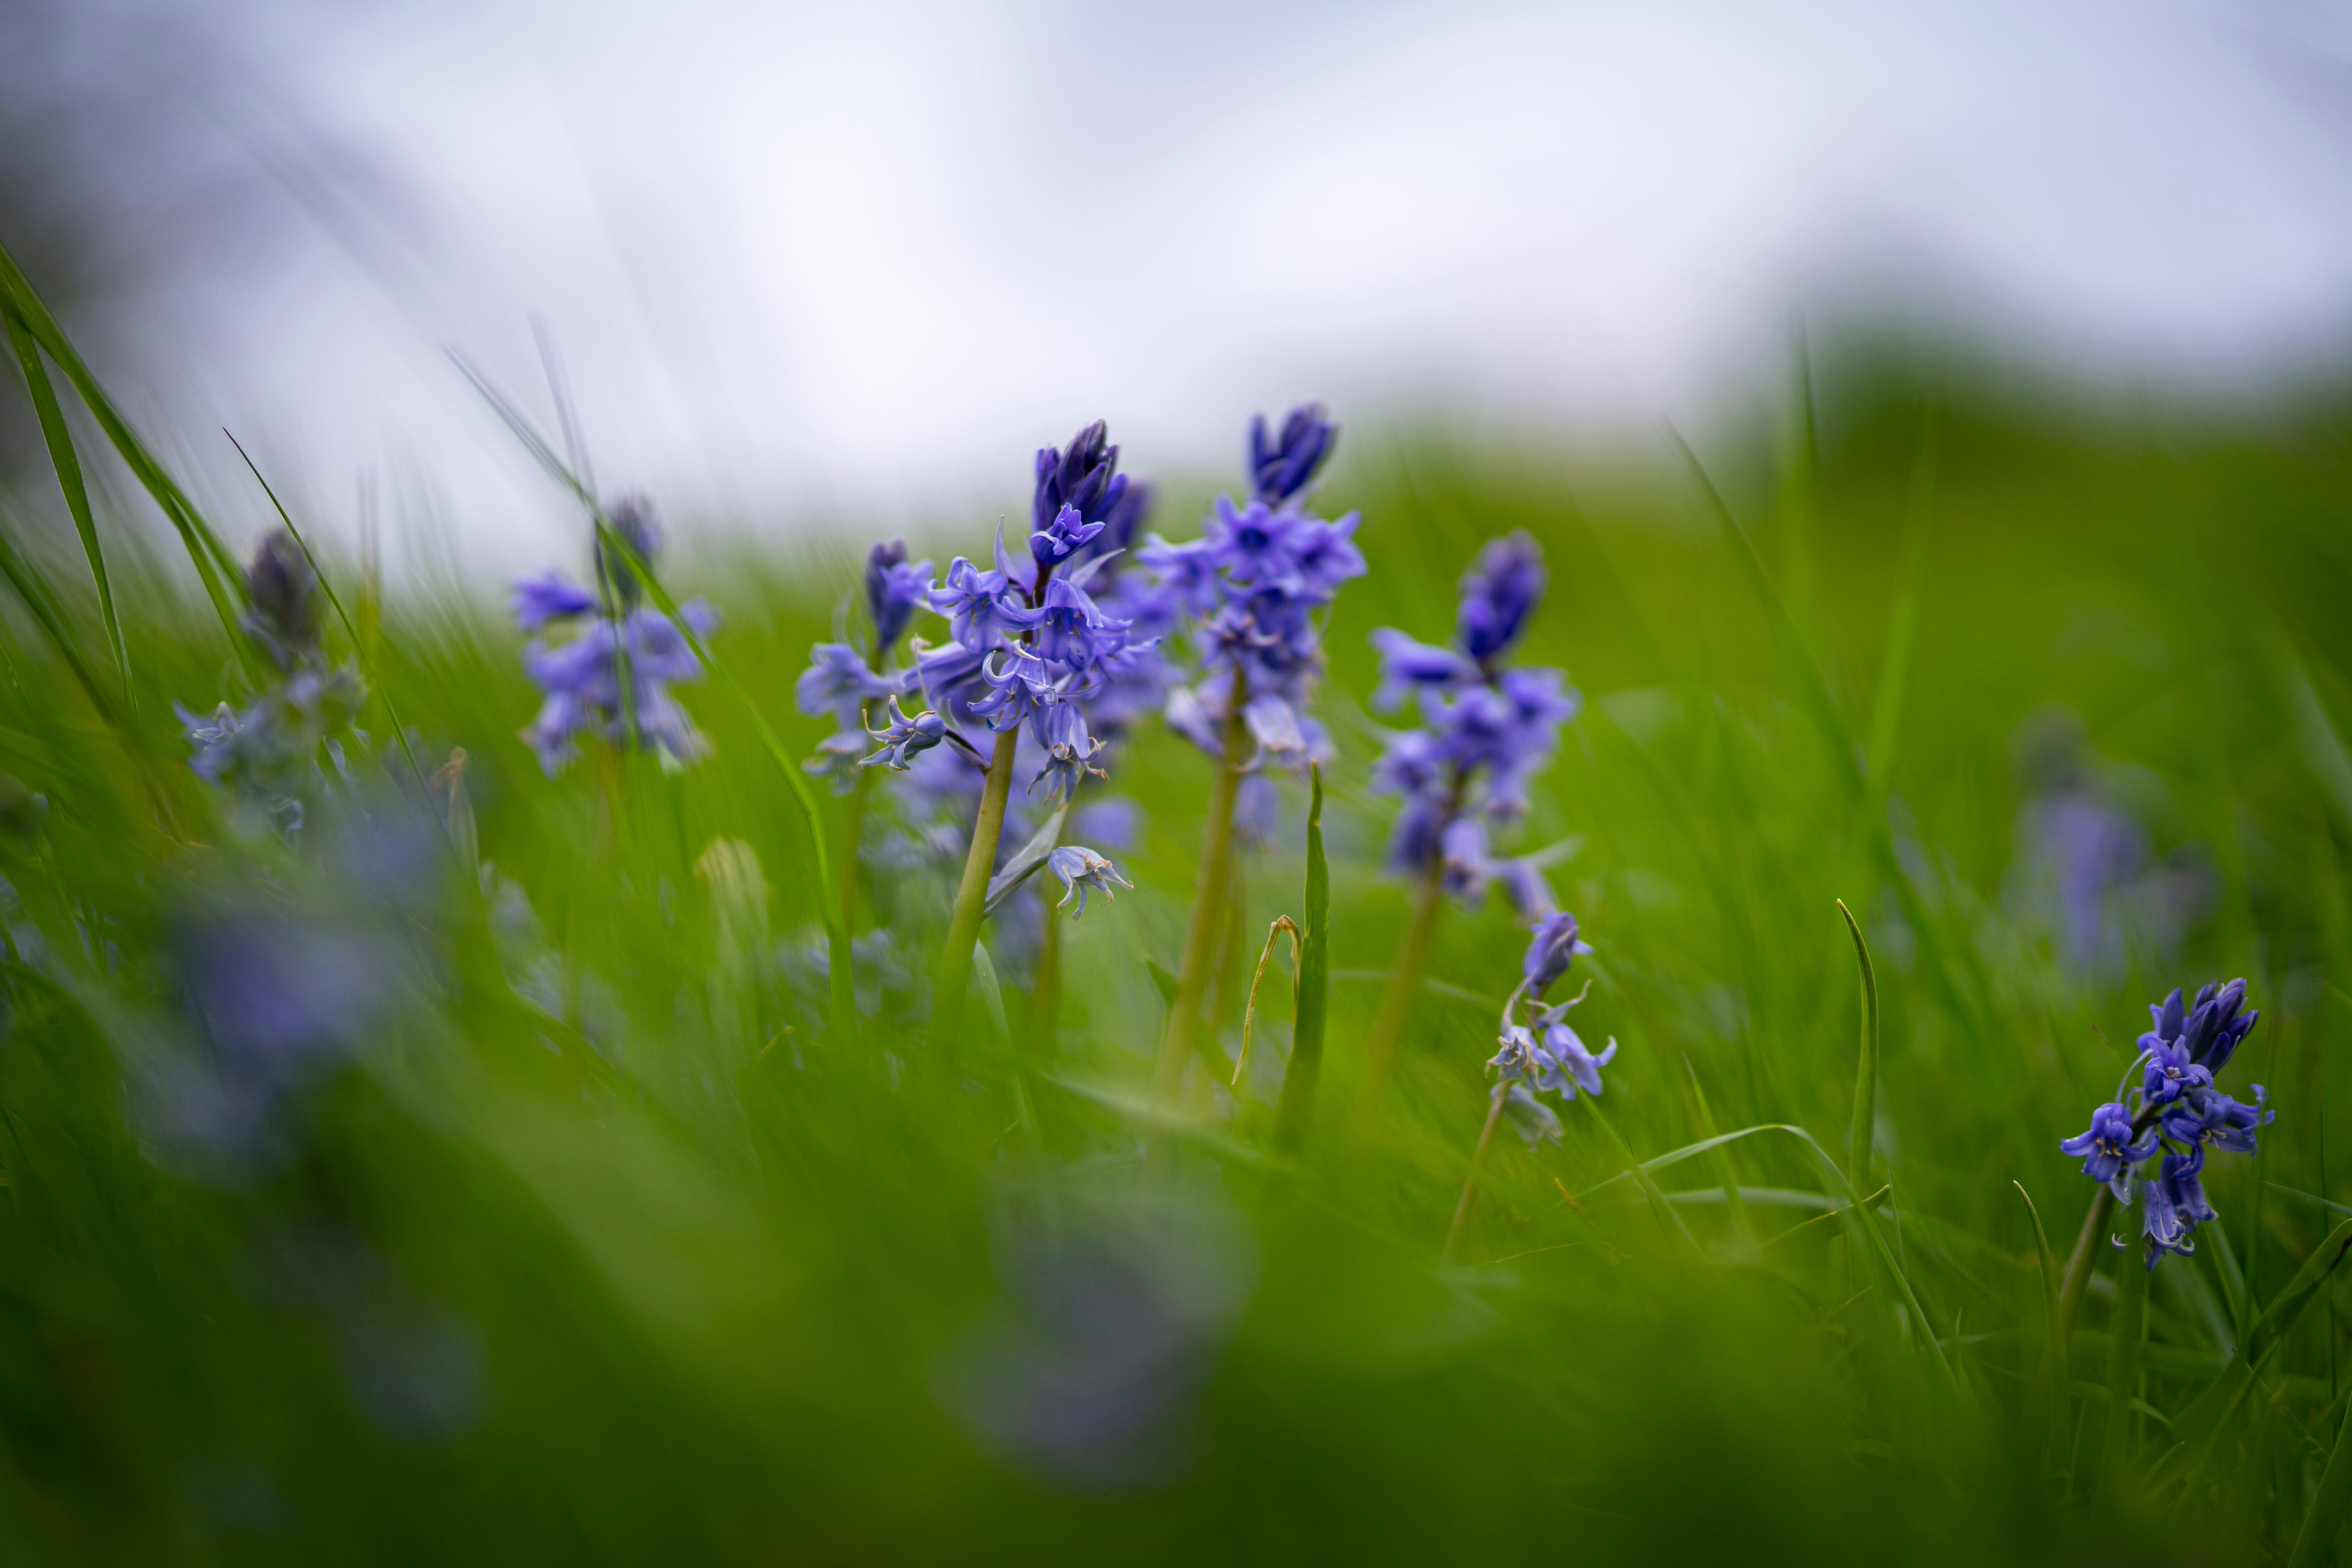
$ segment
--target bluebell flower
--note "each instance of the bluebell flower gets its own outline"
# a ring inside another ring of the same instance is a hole
[[[572,583],[552,567],[535,575],[514,579],[509,606],[520,629],[534,633],[549,623],[584,615],[597,608],[597,599],[591,590]]]
[[[1106,423],[1098,420],[1080,430],[1065,448],[1040,448],[1035,460],[1035,484],[1033,499],[1033,530],[1039,534],[1049,533],[1055,520],[1065,508],[1074,510],[1082,524],[1101,525],[1118,507],[1129,485],[1126,478],[1116,474],[1118,448],[1108,443]],[[1039,554],[1040,563],[1060,557]]]
[[[1089,889],[1102,890],[1107,898],[1113,897],[1112,887],[1132,889],[1132,884],[1119,876],[1110,861],[1084,846],[1069,845],[1052,849],[1047,858],[1047,867],[1063,883],[1066,890],[1058,907],[1067,907],[1074,896],[1077,902],[1076,913],[1082,916]]]
[[[1481,667],[1487,666],[1517,641],[1528,616],[1541,599],[1547,583],[1541,550],[1526,531],[1518,531],[1488,542],[1462,582],[1456,635],[1465,652]]]
[[[1264,773],[1247,773],[1237,784],[1233,816],[1233,833],[1235,845],[1256,851],[1267,848],[1275,844],[1281,826],[1282,799],[1274,781]]]
[[[1028,792],[1034,796],[1040,785],[1045,785],[1048,801],[1066,799],[1087,775],[1105,777],[1104,770],[1093,765],[1106,744],[1089,734],[1083,713],[1075,702],[1049,703],[1035,713],[1032,732],[1046,753],[1046,760],[1031,782]]]
[[[986,571],[960,556],[950,564],[944,585],[929,590],[929,608],[950,620],[950,636],[963,647],[984,652],[1003,639],[1034,628],[1038,617],[1012,591],[1017,584],[1004,558],[1001,532],[997,542],[1000,570]]]
[[[887,723],[884,729],[868,732],[882,748],[865,760],[864,766],[881,764],[897,771],[907,771],[913,756],[944,741],[945,721],[937,711],[926,710],[910,717],[901,710],[896,694],[887,699]]]
[[[874,545],[868,553],[864,584],[866,605],[875,633],[877,662],[897,644],[916,610],[927,606],[932,563],[928,560],[909,563],[905,541],[895,539]]]
[[[2122,1201],[2129,1202],[2129,1171],[2152,1156],[2158,1146],[2159,1131],[2152,1126],[2136,1139],[2133,1133],[2133,1117],[2120,1102],[2110,1102],[2096,1108],[2087,1131],[2060,1142],[2062,1152],[2084,1159],[2083,1173],[2109,1185]]]
[[[863,655],[846,643],[827,643],[812,646],[810,666],[795,679],[795,702],[801,712],[814,716],[830,713],[844,726],[863,726],[866,704],[903,691],[901,681],[875,673]]]
[[[2258,1016],[2243,1009],[2245,984],[2238,980],[2226,986],[2208,984],[2188,1004],[2178,989],[2151,1008],[2153,1028],[2140,1037],[2140,1080],[2129,1104],[2118,1100],[2097,1108],[2088,1131],[2061,1142],[2063,1152],[2084,1159],[2084,1173],[2109,1185],[2120,1201],[2129,1203],[2136,1191],[2147,1205],[2143,1226],[2148,1268],[2166,1253],[2188,1254],[2195,1226],[2214,1217],[2200,1184],[2208,1148],[2249,1154],[2257,1152],[2256,1131],[2275,1117],[2263,1108],[2265,1090],[2255,1084],[2251,1106],[2214,1088],[2214,1071],[2228,1061]],[[2161,1152],[2164,1158],[2155,1177],[2146,1175],[2146,1164]]]
[[[1387,864],[1395,871],[1437,878],[1444,890],[1474,902],[1500,870],[1484,857],[1487,833],[1516,822],[1527,811],[1528,784],[1555,749],[1558,727],[1578,713],[1581,700],[1555,668],[1501,667],[1498,658],[1517,641],[1545,585],[1541,556],[1531,538],[1517,534],[1488,543],[1462,580],[1455,647],[1423,644],[1397,628],[1379,628],[1370,637],[1381,656],[1381,679],[1372,704],[1386,710],[1417,697],[1424,726],[1391,733],[1373,780],[1374,791],[1400,795],[1403,803],[1391,835]],[[1521,871],[1511,874],[1523,908],[1549,907],[1549,892]],[[1466,853],[1475,846],[1483,859],[1474,866]]]
[[[1494,885],[1500,888],[1517,913],[1532,926],[1556,911],[1558,904],[1548,878],[1535,859],[1524,857],[1500,858],[1490,863],[1489,869]]]
[[[1612,1037],[1601,1054],[1591,1054],[1565,1019],[1571,1004],[1563,1004],[1545,1011],[1537,1020],[1541,1030],[1540,1042],[1534,1055],[1541,1068],[1536,1079],[1537,1088],[1558,1092],[1564,1101],[1572,1100],[1579,1089],[1598,1097],[1603,1089],[1600,1069],[1612,1060],[1618,1047]]]
[[[620,498],[614,505],[605,523],[636,558],[649,563],[660,553],[662,537],[651,499],[641,493],[629,493]],[[607,585],[623,614],[635,610],[642,597],[642,586],[629,560],[608,542],[601,531],[596,538],[594,558],[600,580]]]
[[[1071,830],[1076,837],[1121,853],[1132,848],[1138,838],[1144,816],[1139,805],[1123,795],[1092,800],[1078,811],[1072,820]]]
[[[352,726],[365,698],[365,688],[352,667],[330,668],[320,637],[323,589],[298,542],[282,529],[259,541],[245,577],[248,606],[240,618],[240,628],[277,668],[278,674],[242,709],[223,702],[205,717],[174,705],[192,748],[191,766],[199,776],[230,790],[242,808],[255,809],[289,832],[302,826],[305,798],[327,783],[322,756],[341,776],[349,774],[342,738],[362,739]]]
[[[1538,999],[1568,971],[1576,956],[1594,951],[1579,938],[1578,922],[1574,915],[1561,910],[1547,917],[1538,926],[1523,957],[1523,983],[1528,996]]]
[[[668,690],[671,684],[700,679],[700,665],[678,627],[659,611],[638,609],[616,623],[599,617],[567,642],[551,647],[534,642],[524,648],[525,671],[546,696],[540,713],[523,733],[551,776],[577,755],[576,740],[584,733],[662,752],[683,763],[705,755],[709,746]],[[716,615],[697,600],[681,606],[681,614],[698,636],[708,636],[717,626]],[[625,721],[620,673],[625,663],[630,687]]]
[[[1065,504],[1045,528],[1032,534],[1030,543],[1034,559],[1041,564],[1060,563],[1105,531],[1107,524],[1100,521],[1087,522],[1076,506]]]
[[[1255,499],[1276,505],[1295,500],[1305,492],[1336,446],[1338,428],[1321,404],[1309,402],[1291,409],[1278,433],[1270,439],[1264,415],[1253,416],[1249,436],[1249,467]]]

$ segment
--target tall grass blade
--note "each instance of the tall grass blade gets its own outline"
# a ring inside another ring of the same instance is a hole
[[[1860,973],[1862,1021],[1854,1102],[1848,1142],[1848,1173],[1855,1193],[1861,1192],[1867,1179],[1874,1122],[1880,1050],[1880,1007],[1874,966],[1864,935],[1849,907],[1840,899],[1836,904],[1847,925],[1856,953]]]
[[[259,670],[258,655],[238,627],[236,608],[243,591],[240,565],[213,529],[152,455],[107,395],[5,248],[0,247],[0,300],[23,324],[38,345],[65,374],[114,448],[175,528],[231,643],[249,669]]]
[[[126,710],[136,708],[129,659],[110,581],[77,451],[36,342],[18,313],[5,301],[0,301],[0,315],[26,384],[55,472],[90,568]]]
[[[117,713],[115,700],[100,685],[67,626],[65,612],[44,580],[17,552],[6,528],[0,528],[0,572],[85,692],[99,715],[111,723]]]
[[[1721,1188],[1734,1230],[1751,1247],[1758,1241],[1736,1170],[1727,1152],[1719,1147],[1715,1153]],[[1710,1105],[1686,1052],[1683,1056],[1696,1123],[1704,1138],[1713,1139],[1717,1134]]]
[[[2254,1322],[2230,1364],[2173,1421],[2184,1447],[2173,1456],[2174,1465],[2186,1467],[2193,1480],[2209,1465],[2273,1352],[2310,1303],[2323,1294],[2333,1273],[2352,1249],[2352,1220],[2346,1220],[2331,1232]]]
[[[2317,1489],[2302,1524],[2288,1561],[2288,1568],[2315,1568],[2333,1559],[2335,1544],[2352,1509],[2352,1414],[2348,1414],[2338,1426]]]
[[[1891,613],[1866,756],[1869,807],[1874,816],[1883,817],[1892,785],[1893,762],[1898,741],[1932,520],[1937,433],[1934,405],[1925,405],[1915,458],[1911,494],[1906,510],[1896,594]]]
[[[1322,824],[1324,794],[1319,764],[1310,768],[1310,807],[1307,819],[1306,879],[1304,896],[1305,928],[1300,951],[1292,1047],[1277,1105],[1274,1143],[1278,1153],[1302,1154],[1308,1135],[1324,1050],[1329,983],[1330,921],[1329,880]]]
[[[2021,1182],[2011,1181],[2028,1208],[2035,1237],[2041,1291],[2044,1308],[2044,1349],[2041,1370],[2042,1395],[2045,1408],[2046,1430],[2053,1434],[2065,1424],[2065,1390],[2068,1381],[2068,1338],[2061,1305],[2061,1282],[2057,1264],[2036,1205]]]

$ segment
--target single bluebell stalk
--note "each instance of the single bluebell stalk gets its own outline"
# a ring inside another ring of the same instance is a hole
[[[701,679],[703,669],[683,630],[662,612],[642,605],[643,587],[635,567],[598,533],[593,555],[601,593],[572,584],[553,568],[513,582],[509,606],[520,629],[534,635],[521,651],[525,672],[545,696],[540,713],[522,732],[551,777],[576,758],[581,736],[657,752],[682,765],[707,754],[709,745],[669,691],[672,685]],[[608,522],[639,561],[650,563],[661,544],[650,501],[633,494],[615,503]],[[681,617],[697,637],[709,637],[719,622],[715,613],[698,599],[679,606]],[[572,631],[566,640],[551,643],[538,635],[555,626]]]
[[[817,645],[795,690],[803,711],[834,714],[838,730],[804,765],[852,796],[848,826],[855,838],[870,765],[925,778],[902,798],[908,808],[947,802],[973,810],[971,833],[935,990],[934,1044],[950,1043],[957,1029],[971,958],[1005,823],[1017,752],[1028,751],[1029,795],[1055,805],[1088,776],[1103,776],[1102,752],[1142,692],[1157,698],[1157,636],[1096,599],[1089,584],[1115,584],[1124,546],[1105,541],[1132,537],[1149,496],[1117,472],[1118,452],[1099,422],[1082,429],[1067,447],[1038,452],[1027,551],[1009,550],[1000,527],[990,568],[959,556],[934,584],[928,562],[908,566],[903,543],[878,544],[867,556],[866,601],[877,636],[870,657],[840,643]],[[902,667],[890,658],[919,608],[945,618],[951,641],[934,647],[910,637]],[[932,748],[978,765],[976,781],[962,763],[936,760],[917,770],[913,759]],[[877,700],[888,703],[888,724],[869,733],[865,717]],[[932,789],[941,766],[959,788]],[[1105,861],[1087,887],[1115,875]],[[1062,864],[1083,875],[1085,865],[1066,856]],[[922,710],[900,704],[919,692]],[[844,863],[856,863],[854,841]]]
[[[1344,584],[1368,569],[1355,542],[1356,514],[1328,521],[1304,510],[1304,495],[1334,436],[1319,406],[1295,409],[1277,441],[1268,442],[1262,416],[1253,426],[1249,501],[1219,497],[1200,539],[1179,545],[1153,538],[1135,553],[1150,580],[1153,603],[1132,613],[1139,625],[1156,628],[1189,620],[1200,658],[1192,682],[1177,686],[1166,699],[1166,721],[1219,762],[1200,875],[1177,974],[1177,987],[1155,1072],[1155,1089],[1163,1099],[1174,1094],[1190,1057],[1230,886],[1234,806],[1243,776],[1270,767],[1297,772],[1333,754],[1327,733],[1305,712],[1323,665],[1318,616]]]
[[[1388,867],[1419,884],[1412,918],[1368,1041],[1357,1110],[1360,1124],[1373,1118],[1411,1011],[1443,900],[1450,896],[1474,907],[1497,886],[1528,921],[1541,921],[1558,907],[1542,868],[1530,859],[1496,857],[1492,839],[1526,815],[1528,783],[1556,749],[1558,727],[1580,711],[1580,698],[1558,669],[1504,666],[1542,596],[1547,580],[1540,550],[1529,535],[1519,532],[1488,542],[1461,580],[1454,644],[1444,647],[1423,643],[1398,628],[1377,628],[1370,637],[1381,656],[1381,680],[1372,698],[1374,707],[1388,710],[1417,699],[1423,726],[1391,733],[1373,773],[1372,788],[1403,802],[1389,840]]]
[[[329,667],[320,639],[323,589],[298,541],[283,530],[266,535],[257,547],[245,578],[248,605],[239,626],[279,672],[242,710],[223,702],[208,716],[174,706],[192,747],[191,766],[201,777],[229,789],[243,807],[255,808],[290,832],[302,826],[305,796],[326,780],[319,760],[323,754],[341,775],[349,772],[341,740],[359,712],[366,692],[354,668]]]
[[[1132,884],[1119,876],[1110,861],[1083,846],[1071,845],[1056,847],[1047,855],[1046,867],[1062,881],[1066,890],[1057,907],[1067,907],[1074,896],[1077,900],[1076,914],[1082,915],[1088,889],[1099,889],[1110,899],[1113,886],[1132,889]]]
[[[1549,1007],[1537,1007],[1544,993],[1566,973],[1577,955],[1593,951],[1579,939],[1575,917],[1562,911],[1542,921],[1523,959],[1522,980],[1507,1000],[1498,1023],[1498,1052],[1486,1065],[1497,1079],[1489,1093],[1489,1110],[1474,1152],[1443,1255],[1450,1261],[1475,1202],[1479,1172],[1496,1128],[1507,1118],[1531,1150],[1546,1141],[1558,1142],[1565,1131],[1557,1114],[1538,1098],[1544,1092],[1555,1093],[1567,1104],[1581,1093],[1598,1098],[1604,1090],[1601,1069],[1614,1058],[1618,1043],[1612,1037],[1600,1054],[1591,1053],[1567,1021],[1569,1013],[1584,1000],[1585,992]]]
[[[2246,984],[2242,978],[2225,985],[2207,984],[2188,1003],[2178,989],[2151,1008],[2153,1027],[2139,1037],[2140,1052],[2124,1074],[2126,1085],[2137,1072],[2139,1085],[2095,1109],[2088,1131],[2061,1142],[2062,1152],[2083,1160],[2083,1173],[2105,1186],[2085,1222],[2085,1239],[2105,1224],[2107,1197],[2124,1205],[2141,1200],[2146,1268],[2166,1255],[2192,1253],[2194,1227],[2214,1216],[2200,1184],[2207,1148],[2249,1154],[2256,1152],[2256,1130],[2273,1121],[2263,1085],[2253,1085],[2253,1104],[2245,1104],[2214,1088],[2214,1079],[2258,1020],[2259,1012],[2244,1009]],[[2064,1293],[2069,1305],[2079,1299],[2080,1278],[2087,1275],[2089,1247],[2078,1245]]]

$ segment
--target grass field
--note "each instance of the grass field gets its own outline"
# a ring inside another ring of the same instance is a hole
[[[538,703],[489,584],[382,596],[354,563],[321,562],[352,616],[327,639],[370,677],[347,783],[328,769],[298,834],[248,819],[194,773],[174,709],[244,700],[257,678],[145,506],[92,520],[116,567],[127,701],[81,551],[6,519],[24,583],[0,617],[0,858],[11,893],[0,1065],[0,1553],[11,1562],[1383,1561],[2332,1561],[2352,1468],[2321,1489],[2344,1414],[2334,1203],[2352,1203],[2336,1048],[2352,1029],[2352,420],[2325,400],[2238,423],[2102,416],[1884,374],[1820,395],[1818,429],[1737,444],[1707,489],[1666,441],[1623,460],[1351,430],[1318,500],[1360,512],[1370,574],[1340,595],[1327,629],[1328,1061],[1304,1157],[1272,1150],[1293,1002],[1277,959],[1239,1098],[1196,1065],[1173,1101],[1149,1088],[1203,829],[1213,764],[1150,725],[1092,788],[1141,807],[1124,892],[1063,927],[1057,1027],[1037,1029],[1034,921],[991,930],[998,986],[950,1060],[926,1041],[920,994],[953,870],[919,856],[869,861],[856,912],[862,1025],[853,1040],[826,1021],[821,879],[797,794],[725,681],[680,689],[714,752],[685,771],[598,750],[551,780],[518,734]],[[1438,1262],[1487,1103],[1482,1070],[1527,935],[1503,901],[1444,911],[1382,1114],[1355,1114],[1362,1048],[1412,897],[1379,866],[1392,805],[1370,792],[1376,626],[1438,640],[1480,542],[1518,528],[1542,542],[1552,579],[1522,658],[1562,667],[1585,697],[1520,830],[1595,949],[1580,1029],[1620,1043],[1602,1098],[1565,1106],[1559,1145],[1496,1139],[1455,1257]],[[2197,1251],[2153,1269],[2103,1244],[2065,1353],[2050,1358],[2055,1287],[2096,1187],[2058,1149],[2115,1090],[2150,1001],[2242,974],[2263,1017],[2223,1084],[2265,1083],[2278,1115],[2255,1156],[2217,1155]],[[859,552],[677,531],[666,581],[720,612],[709,648],[797,760],[824,731],[793,709],[793,682],[856,580]],[[1220,1051],[1239,1049],[1242,981],[1272,918],[1304,913],[1306,794],[1287,784],[1280,831],[1244,860],[1247,906],[1213,994]],[[1882,1008],[1864,1170],[1851,1168],[1864,1005],[1841,898],[1869,943]],[[2072,802],[2122,844],[2070,907],[2052,812]],[[1222,477],[1176,476],[1155,526],[1185,537]],[[917,554],[982,553],[994,519],[941,519]],[[462,804],[409,772],[386,698],[428,775],[463,748]],[[1767,1129],[1628,1180],[1618,1140],[1643,1161],[1750,1127]],[[115,472],[117,444],[74,414],[81,464]],[[217,529],[242,542],[274,521],[260,491]],[[820,832],[838,863],[841,803],[817,791]]]

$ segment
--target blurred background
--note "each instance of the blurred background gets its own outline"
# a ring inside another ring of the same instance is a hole
[[[448,350],[544,405],[537,322],[566,366],[602,480],[655,490],[672,517],[770,532],[1015,507],[1032,449],[1103,415],[1141,470],[1226,469],[1247,410],[1320,395],[1359,430],[1439,426],[1487,439],[1657,444],[1661,416],[1701,434],[1788,385],[1800,344],[1841,336],[1899,342],[2095,401],[2226,408],[2333,374],[2352,317],[2352,18],[2319,0],[2183,4],[1302,5],[883,3],[860,6],[373,2],[316,8],[270,0],[15,0],[0,11],[0,233],[182,472],[230,486],[229,425],[331,531],[350,528],[363,477],[380,497],[395,566],[423,548],[503,570],[545,554],[572,517],[452,369]],[[7,420],[12,484],[26,505],[49,504],[29,419]]]

